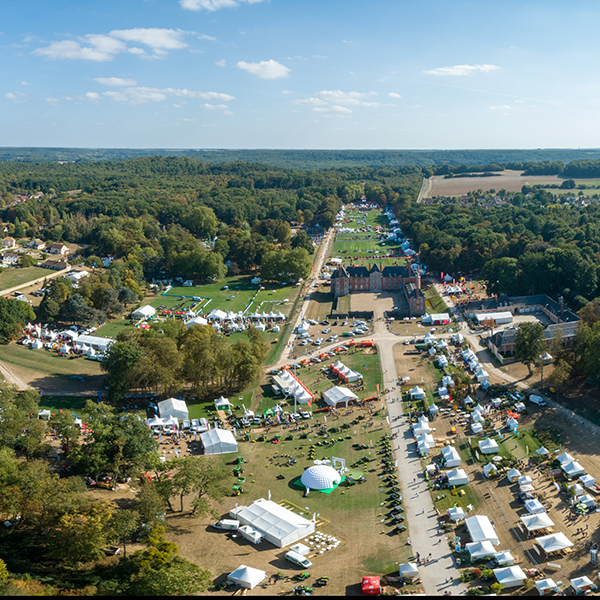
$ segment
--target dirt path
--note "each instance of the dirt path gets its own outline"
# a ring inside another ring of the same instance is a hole
[[[6,382],[10,384],[16,385],[19,390],[24,390],[32,388],[26,383],[18,376],[14,373],[12,369],[6,363],[0,362],[0,373]]]

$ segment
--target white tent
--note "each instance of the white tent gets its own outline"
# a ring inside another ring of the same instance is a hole
[[[266,574],[265,571],[242,565],[233,572],[229,574],[228,579],[239,586],[249,589],[252,589],[266,578]]]
[[[475,515],[476,516],[469,517],[465,519],[465,525],[466,525],[470,536],[473,542],[488,540],[494,545],[499,545],[499,540],[491,523],[487,516]]]
[[[466,513],[464,511],[462,507],[452,507],[448,509],[447,510],[447,514],[451,521],[456,522],[465,518],[466,517]]]
[[[578,504],[582,504],[588,508],[592,508],[596,506],[596,503],[594,498],[589,494],[585,494],[579,497],[578,496],[577,502]]]
[[[476,421],[472,423],[471,422],[471,427],[472,431],[474,434],[478,434],[482,432],[483,431],[483,427],[481,423]]]
[[[432,430],[429,424],[429,419],[424,415],[422,415],[417,423],[412,424],[413,434],[415,435],[419,435],[423,433],[428,433]]]
[[[563,465],[562,466],[563,471],[568,475],[572,477],[576,477],[585,473],[585,469],[576,461],[572,461]]]
[[[559,591],[556,583],[553,579],[549,578],[545,578],[543,579],[535,580],[534,583],[535,587],[540,595],[545,595],[554,592]]]
[[[145,305],[137,309],[136,311],[132,312],[132,317],[139,319],[148,318],[152,316],[156,313],[156,309],[149,305]]]
[[[496,552],[493,545],[487,540],[478,542],[468,543],[465,546],[467,552],[469,553],[471,560],[493,556]]]
[[[539,455],[545,456],[549,455],[549,451],[543,446],[536,450],[536,452],[535,453]]]
[[[226,319],[227,317],[227,313],[221,310],[217,309],[212,309],[208,315],[206,317],[208,321],[221,321]]]
[[[446,387],[446,388],[450,387],[454,387],[454,382],[451,376],[450,376],[447,375],[442,378],[442,385]]]
[[[209,455],[229,453],[238,451],[238,445],[232,432],[230,431],[216,428],[204,432],[200,434],[200,441],[204,449],[204,454]]]
[[[421,399],[425,397],[425,393],[423,389],[418,386],[416,386],[410,390],[410,394],[411,398],[416,399]]]
[[[230,511],[231,518],[238,520],[243,524],[248,524],[262,533],[264,538],[278,547],[284,547],[297,542],[305,537],[314,533],[316,529],[315,523],[272,501],[263,499],[259,499],[249,506],[243,506]]]
[[[408,579],[412,579],[418,576],[418,569],[415,563],[403,563],[399,565],[399,575]]]
[[[336,386],[324,392],[323,398],[325,402],[330,406],[334,407],[343,402],[347,408],[348,402],[353,400],[357,400],[358,396],[348,389],[340,386]]]
[[[522,522],[529,533],[543,529],[556,526],[555,525],[548,515],[544,512],[545,513],[525,515],[520,518]]]
[[[484,454],[493,454],[498,453],[499,449],[498,445],[496,441],[488,437],[486,440],[479,441],[478,445],[480,450]]]
[[[512,468],[507,474],[508,479],[511,483],[513,482],[520,477],[521,477],[521,473],[515,468]]]
[[[512,430],[518,428],[518,421],[512,417],[510,417],[506,422],[506,427],[510,430]]]
[[[519,486],[519,491],[524,493],[529,492],[534,492],[535,490],[534,486],[531,484],[523,484]]]
[[[443,457],[445,467],[456,467],[460,465],[461,461],[460,456],[457,451],[453,446],[447,446],[443,448],[441,453]]]
[[[340,377],[346,382],[354,382],[362,378],[361,374],[351,369],[345,365],[341,361],[337,361],[330,366],[334,371]]]
[[[159,417],[160,416],[156,416],[152,418],[147,420],[147,425],[150,427],[161,427],[165,424],[164,420]]]
[[[513,565],[515,560],[512,554],[508,551],[503,551],[497,552],[494,556],[499,566]]]
[[[469,396],[467,396],[463,401],[465,405],[472,404],[474,403],[473,399]]]
[[[556,458],[556,459],[559,463],[561,467],[571,462],[574,462],[575,459],[569,454],[565,452]]]
[[[448,389],[445,387],[439,387],[437,391],[440,396],[443,396],[448,394]]]
[[[51,411],[47,409],[42,409],[38,411],[38,418],[43,419],[50,419],[51,415]]]
[[[489,477],[497,474],[497,469],[494,463],[491,462],[483,466],[484,477]]]
[[[201,316],[196,316],[187,321],[186,326],[188,327],[194,325],[207,325],[208,323],[207,319]]]
[[[516,566],[511,566],[495,569],[493,570],[496,577],[497,581],[505,587],[515,587],[523,585],[523,582],[528,578],[520,567]]]
[[[238,530],[243,537],[254,544],[259,544],[262,540],[262,534],[258,531],[248,525],[241,525]]]
[[[64,345],[60,347],[60,352],[63,354],[67,354],[71,351],[71,347],[66,344],[62,344]]]
[[[321,464],[319,465],[313,465],[305,470],[301,477],[301,483],[307,488],[317,490],[328,490],[333,488],[341,482],[341,476],[334,468],[328,465]]]
[[[162,418],[173,416],[179,420],[184,420],[189,418],[189,414],[186,403],[184,400],[173,398],[169,398],[157,404],[159,413]]]
[[[595,485],[595,478],[588,474],[584,474],[579,478],[579,482],[580,480],[582,486],[587,487],[591,487]]]
[[[432,417],[434,417],[438,415],[439,411],[439,409],[435,403],[434,403],[429,406],[429,412]]]
[[[448,365],[448,361],[446,357],[443,355],[442,355],[438,357],[438,366],[442,368]]]
[[[222,396],[220,398],[214,401],[215,409],[218,410],[225,410],[231,407],[232,405],[230,401],[226,398]]]
[[[582,576],[570,580],[570,584],[573,588],[576,593],[586,592],[586,591],[597,588],[590,579],[586,576]]]
[[[301,555],[301,556],[305,556],[309,554],[312,548],[300,542],[296,544],[295,543],[292,547],[291,545],[289,550]]]
[[[450,486],[457,486],[464,485],[468,484],[469,480],[468,476],[463,469],[454,469],[445,473],[448,478],[448,482]]]
[[[572,489],[574,493],[572,497],[577,498],[580,496],[584,495],[584,490],[582,486],[577,483],[574,484],[570,486],[569,485],[569,489]]]
[[[518,478],[517,483],[520,485],[533,484],[533,481],[531,477],[527,475],[526,475]]]
[[[535,499],[530,499],[525,501],[525,507],[529,513],[533,515],[542,513],[546,512],[544,507],[539,500]]]
[[[42,340],[38,339],[36,339],[32,342],[31,347],[34,349],[38,349],[42,348],[44,344],[43,344]]]
[[[535,542],[539,545],[542,550],[548,554],[560,551],[561,550],[572,547],[574,544],[568,539],[564,533],[560,532],[548,535],[537,538],[535,538]]]

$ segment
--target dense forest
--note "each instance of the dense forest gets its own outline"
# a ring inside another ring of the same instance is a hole
[[[194,158],[205,163],[227,163],[241,161],[297,170],[307,170],[352,167],[399,167],[408,166],[427,167],[437,165],[482,165],[494,163],[534,163],[559,161],[565,163],[572,161],[600,159],[600,149],[532,149],[456,150],[239,150],[217,149],[183,150],[155,149],[101,149],[79,148],[10,148],[0,148],[0,161],[51,162],[62,161],[81,162],[99,160],[123,160],[151,155]]]

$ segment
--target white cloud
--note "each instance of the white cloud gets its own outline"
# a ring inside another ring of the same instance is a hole
[[[21,85],[24,86],[31,86],[32,84],[32,83],[25,81],[21,81]]]
[[[513,108],[512,106],[508,105],[502,105],[498,106],[490,106],[489,109],[494,110],[509,110]]]
[[[220,60],[215,62],[215,65],[221,67],[225,67],[226,65],[226,59],[222,59]]]
[[[302,99],[298,99],[291,101],[295,104],[307,106],[321,106],[326,104],[326,102],[318,98],[310,97],[312,98]]]
[[[500,69],[501,67],[493,65],[484,64],[482,65],[459,65],[448,67],[442,67],[430,70],[423,71],[423,73],[431,75],[452,76],[462,76],[471,75],[478,72],[488,73]]]
[[[401,98],[403,97],[399,94],[394,92],[389,92],[388,95],[389,97],[394,98]]]
[[[327,102],[335,103],[339,105],[364,105],[373,106],[378,104],[376,103],[365,103],[364,99],[370,96],[377,95],[376,92],[360,93],[362,92],[344,92],[340,90],[335,90],[331,91],[321,91],[316,94]]]
[[[291,71],[289,68],[274,60],[270,59],[271,60],[254,63],[248,63],[244,61],[238,62],[236,66],[241,69],[246,71],[263,79],[275,79],[288,77]]]
[[[181,39],[187,32],[180,30],[153,28],[136,28],[127,30],[112,30],[109,35],[115,38],[126,41],[142,43],[148,46],[154,50],[169,50],[186,48],[189,45]]]
[[[85,95],[86,98],[90,100],[94,100],[96,101],[100,99],[100,95],[98,93],[94,92],[87,92]]]
[[[123,102],[134,105],[137,105],[150,102],[158,102],[166,100],[171,97],[197,99],[212,101],[228,102],[236,98],[228,94],[213,92],[209,92],[193,91],[185,89],[167,88],[153,88],[140,86],[138,87],[130,87],[118,92],[107,91],[102,94],[115,101]],[[229,107],[225,105],[212,105],[206,104],[202,107],[211,110],[223,110]]]
[[[353,112],[352,110],[346,107],[337,105],[333,105],[326,107],[317,107],[310,109],[316,112],[326,113],[329,112],[333,112],[345,114],[352,114]]]
[[[27,95],[23,93],[19,92],[9,92],[5,94],[6,98],[14,103],[25,103],[26,101]]]
[[[44,56],[51,59],[80,59],[100,62],[113,60],[116,55],[122,52],[127,52],[148,58],[146,51],[138,47],[128,47],[125,42],[141,43],[152,49],[154,58],[165,56],[167,50],[183,49],[189,46],[182,38],[189,32],[180,30],[153,28],[137,28],[126,30],[113,30],[108,35],[100,34],[87,34],[75,40],[65,40],[52,42],[48,47],[33,49],[33,55]]]
[[[231,8],[236,7],[243,3],[253,4],[261,2],[263,0],[180,0],[180,5],[185,9],[197,11],[201,10],[214,11],[224,8]]]
[[[106,78],[101,77],[93,79],[102,85],[111,87],[130,86],[136,86],[137,82],[132,79],[124,79],[116,77],[110,77]]]

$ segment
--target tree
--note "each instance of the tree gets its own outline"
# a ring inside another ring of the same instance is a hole
[[[34,259],[29,255],[27,254],[22,254],[20,258],[19,263],[21,268],[25,268],[33,266],[35,263]]]
[[[531,365],[536,363],[539,359],[540,354],[543,352],[546,346],[543,340],[544,328],[540,323],[535,323],[527,322],[519,325],[515,337],[515,346],[514,355],[517,360],[519,360],[528,367],[530,376],[532,373]]]
[[[204,570],[180,556],[177,545],[166,540],[164,536],[164,528],[159,526],[149,537],[146,550],[137,551],[128,561],[128,565],[132,572],[128,594],[136,596],[171,596],[175,595],[188,596],[198,595],[206,590],[212,581],[212,575],[208,570]]]
[[[311,262],[308,252],[303,248],[298,247],[294,249],[268,252],[263,258],[261,266],[261,278],[266,281],[278,281],[284,283],[294,282],[307,277],[310,274]]]
[[[26,302],[0,297],[0,343],[7,343],[20,337],[23,327],[30,321],[35,319],[35,314],[28,302]]]
[[[310,237],[304,230],[298,230],[292,239],[291,246],[293,248],[298,248],[298,247],[306,249],[311,255],[314,254],[314,246]]]
[[[111,397],[118,398],[129,390],[131,377],[137,364],[144,357],[144,350],[136,341],[117,341],[110,347],[107,358],[102,364],[102,368],[107,374],[105,378],[105,384],[109,386],[109,393]]]
[[[128,509],[121,509],[114,512],[107,524],[108,532],[107,537],[109,541],[123,546],[124,552],[124,557],[126,557],[126,548],[127,542],[131,540],[133,534],[139,528],[140,522],[140,515],[137,511]]]

